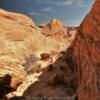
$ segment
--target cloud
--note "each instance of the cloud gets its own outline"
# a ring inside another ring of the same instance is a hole
[[[43,11],[52,11],[54,10],[50,7],[45,8],[41,9]]]
[[[85,6],[84,5],[84,2],[86,2],[86,0],[34,0],[38,2],[36,3],[41,3],[53,5],[62,6],[75,5],[81,7]]]
[[[81,7],[85,6],[84,5],[85,0],[84,2],[84,0],[63,0],[61,3],[61,1],[57,3],[58,6],[62,6],[75,5]]]
[[[76,0],[78,1],[74,3],[81,7],[84,7],[85,3],[85,0]]]
[[[41,16],[46,14],[34,12],[30,12],[29,15],[34,16]]]
[[[64,6],[68,5],[71,5],[73,2],[70,0],[69,1],[59,2],[56,4],[60,6],[66,5]]]

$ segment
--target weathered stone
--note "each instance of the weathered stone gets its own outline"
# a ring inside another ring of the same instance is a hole
[[[96,0],[95,4],[93,5],[92,9],[88,15],[85,18],[79,28],[78,33],[77,33],[74,41],[71,47],[73,51],[72,50],[72,55],[73,61],[75,65],[75,73],[77,88],[78,99],[81,100],[97,100],[98,89],[97,88],[97,84],[100,85],[100,79],[99,81],[100,73],[100,0]]]

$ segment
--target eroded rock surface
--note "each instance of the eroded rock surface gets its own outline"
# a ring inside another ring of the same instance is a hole
[[[77,28],[75,27],[74,29],[74,26],[71,30],[71,27],[65,27],[62,21],[58,19],[54,18],[56,19],[53,19],[47,22],[40,26],[41,31],[43,35],[48,36],[55,36],[60,40],[64,38],[64,37],[68,37],[67,38],[70,42],[74,39]]]
[[[75,39],[72,44],[68,50],[69,50],[71,54],[67,59],[66,56],[67,57],[69,53],[68,54],[67,53],[65,57],[66,59],[61,58],[61,62],[60,62],[58,58],[58,63],[56,59],[56,62],[52,65],[54,66],[48,66],[48,70],[44,72],[45,76],[41,75],[40,80],[40,81],[35,84],[32,84],[24,94],[24,97],[22,98],[26,99],[29,98],[29,100],[33,99],[30,97],[38,97],[43,99],[44,96],[48,97],[45,99],[50,100],[49,96],[50,97],[54,97],[52,100],[56,97],[55,96],[59,97],[60,96],[66,97],[68,95],[66,89],[67,91],[67,86],[65,86],[66,82],[68,85],[72,82],[72,86],[73,84],[75,85],[70,87],[74,87],[74,94],[76,93],[77,96],[75,98],[67,98],[64,100],[100,100],[99,95],[100,97],[100,86],[99,82],[100,72],[100,0],[96,0],[95,4],[93,5],[92,9],[88,15],[85,18],[80,26],[75,38]],[[71,71],[71,76],[68,77],[67,74]],[[70,79],[69,83],[67,83],[66,77]],[[59,64],[61,64],[62,61],[63,65],[63,67]],[[64,68],[64,64],[69,64],[67,65],[69,66],[65,65],[65,68]],[[47,74],[49,78],[45,78],[46,76]],[[57,74],[53,73],[56,69],[56,73]],[[65,73],[67,72],[66,69],[68,70],[68,73]],[[61,56],[64,57],[64,56],[65,55]],[[66,71],[65,72],[61,72],[64,71]],[[72,78],[70,77],[72,76],[73,76]],[[67,63],[64,62],[66,61]],[[41,78],[42,76],[42,80]],[[64,85],[64,89],[63,87]],[[56,90],[57,88],[57,92]],[[73,95],[71,96],[73,97]],[[61,70],[58,70],[59,69]],[[64,91],[61,91],[62,90]]]
[[[71,39],[71,41],[68,40],[68,38],[69,37],[63,37],[63,35],[59,35],[61,36],[61,38],[57,38],[59,37],[57,36],[46,37],[46,36],[42,34],[41,29],[37,27],[33,21],[28,17],[24,15],[8,12],[2,9],[0,9],[0,82],[1,84],[4,83],[3,86],[0,85],[0,87],[4,87],[12,88],[16,89],[18,86],[18,92],[12,95],[15,95],[13,96],[21,95],[27,89],[30,84],[34,83],[34,81],[38,79],[34,78],[29,79],[30,75],[31,77],[35,77],[34,72],[37,76],[37,73],[41,71],[41,69],[45,67],[50,64],[54,63],[54,62],[57,58],[59,56],[58,54],[62,51],[66,50],[69,46],[70,45],[73,38],[71,36],[69,39]],[[63,27],[63,25],[60,25],[59,27],[59,22],[57,22],[54,19],[52,23],[53,27],[53,31],[57,31],[58,29]],[[21,90],[23,92],[19,93],[20,86],[21,87],[22,87],[24,86],[26,87]],[[5,81],[6,79],[10,81],[9,82]],[[47,60],[47,55],[49,55],[48,59]],[[58,26],[55,25],[56,22],[57,24]],[[7,75],[8,77],[8,78],[6,77]],[[20,83],[21,85],[21,86],[19,85]],[[0,91],[1,93],[2,91],[2,90]]]
[[[75,40],[73,42],[72,46],[71,46],[73,51],[72,52],[72,56],[75,67],[75,72],[77,88],[78,99],[81,100],[99,100],[100,98],[97,97],[98,93],[100,97],[100,88],[99,90],[100,84],[100,52],[100,0],[96,0],[96,1],[92,8],[90,12],[85,18],[79,28],[79,30],[76,35]]]

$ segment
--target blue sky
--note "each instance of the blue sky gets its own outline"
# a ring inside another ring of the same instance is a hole
[[[0,8],[7,9],[5,10],[16,12],[22,13],[27,15],[33,18],[34,21],[39,25],[46,21],[50,20],[54,18],[56,18],[61,19],[64,23],[66,25],[71,26],[75,26],[79,25],[82,21],[83,19],[90,10],[95,0],[0,0]]]

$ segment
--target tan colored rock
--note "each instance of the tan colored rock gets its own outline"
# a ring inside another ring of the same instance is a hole
[[[67,30],[67,29],[64,28],[63,24],[60,20],[54,19],[47,25],[47,23],[45,27],[44,28],[46,32],[54,33],[49,37],[47,37],[43,34],[42,33],[40,28],[38,28],[32,20],[32,19],[24,15],[20,14],[12,13],[13,12],[8,12],[2,9],[0,9],[0,84],[4,84],[2,85],[12,88],[17,88],[17,90],[9,94],[8,93],[8,98],[15,96],[19,96],[23,95],[24,91],[26,91],[28,87],[36,81],[38,80],[38,77],[35,78],[35,75],[34,73],[37,72],[41,71],[41,68],[43,68],[50,64],[54,63],[55,61],[58,57],[60,52],[65,50],[70,46],[71,42],[71,41],[68,40],[68,37],[64,37]],[[39,74],[37,73],[36,73],[37,76]],[[15,93],[14,94],[14,95],[11,94]],[[59,76],[58,79],[59,81]]]
[[[18,23],[26,25],[32,25],[32,26],[36,24],[32,21],[33,20],[28,17],[24,15],[16,13],[7,12],[6,10],[0,9],[0,16],[5,17],[7,19],[12,20]]]
[[[59,35],[60,34],[62,38],[60,40],[60,38],[58,39],[59,36],[45,37],[41,32],[40,28],[38,28],[32,20],[32,19],[24,15],[20,14],[12,13],[13,12],[8,12],[2,9],[0,9],[0,82],[2,82],[3,77],[5,77],[7,75],[11,76],[11,81],[8,87],[17,88],[18,85],[25,80],[27,80],[26,77],[30,72],[30,71],[34,73],[36,70],[34,69],[39,69],[36,67],[40,66],[39,68],[47,66],[47,65],[52,63],[56,60],[57,56],[57,54],[63,50],[66,50],[69,46],[71,42],[67,42],[69,41],[65,38],[64,39],[60,30],[63,26],[62,22],[59,21],[55,19],[51,21],[51,31],[54,33],[59,31]],[[50,54],[50,59],[46,61],[42,60],[40,60],[41,54]],[[52,52],[55,52],[55,54],[52,54]],[[37,59],[35,61],[35,58],[39,58]],[[27,88],[27,85],[24,87]],[[48,29],[48,24],[47,27]],[[4,85],[6,85],[5,83]]]
[[[41,29],[42,33],[47,36],[49,35],[53,35],[58,33],[59,31],[63,29],[64,25],[63,25],[62,21],[61,21],[57,19],[53,19],[49,22],[45,23]]]
[[[27,44],[29,36],[29,35],[32,36],[32,26],[36,27],[35,26],[35,25],[33,21],[28,17],[21,14],[19,14],[8,12],[4,10],[0,9],[0,20],[1,18],[0,23],[0,73],[1,81],[2,83],[2,78],[6,76],[4,75],[10,75],[11,77],[11,81],[9,85],[10,86],[14,88],[25,79],[27,74],[23,66],[22,65],[24,59],[23,59],[25,54],[24,53],[23,51],[28,48]],[[28,55],[26,51],[26,56]]]
[[[60,41],[64,40],[65,36],[67,39],[65,39],[69,42],[72,42],[73,38],[74,39],[77,29],[78,28],[72,28],[65,26],[64,25],[62,21],[58,19],[52,19],[52,20],[47,22],[40,26],[41,31],[44,36],[48,37],[52,37],[52,36],[56,37],[57,40]]]

